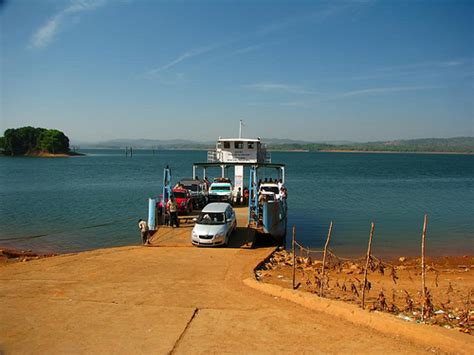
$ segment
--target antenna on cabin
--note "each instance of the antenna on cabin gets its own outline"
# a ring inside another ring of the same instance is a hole
[[[242,119],[241,121],[240,119],[239,128],[239,139],[243,138],[242,137],[242,127],[245,126]]]

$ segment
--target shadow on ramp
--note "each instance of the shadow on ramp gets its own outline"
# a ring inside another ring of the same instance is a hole
[[[228,248],[242,248],[246,249],[257,248],[263,248],[282,245],[281,243],[269,235],[262,234],[258,233],[255,229],[251,228],[243,227],[237,227],[233,234],[229,238]]]

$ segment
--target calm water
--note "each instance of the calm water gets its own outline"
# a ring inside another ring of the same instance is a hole
[[[429,215],[428,236],[428,254],[474,254],[474,156],[456,155],[305,153],[272,153],[273,162],[287,163],[287,186],[289,190],[289,225],[297,227],[297,239],[304,244],[317,248],[323,245],[330,220],[335,221],[331,247],[339,254],[358,255],[363,253],[367,241],[371,220],[376,222],[374,245],[375,255],[414,255],[418,252],[424,212]],[[136,151],[132,159],[126,159],[122,151],[100,150],[89,150],[86,157],[47,159],[0,157],[0,245],[42,251],[77,251],[104,247],[137,244],[139,240],[136,224],[138,218],[147,216],[147,198],[160,194],[163,167],[168,163],[173,169],[173,181],[191,175],[192,162],[205,162],[207,152],[185,151],[161,151],[153,155],[151,151]]]

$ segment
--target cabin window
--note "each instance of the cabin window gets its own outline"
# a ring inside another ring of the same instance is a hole
[[[243,149],[243,142],[235,142],[235,149]]]
[[[254,142],[248,142],[247,144],[247,148],[250,149],[254,149]]]
[[[224,142],[224,149],[230,149],[230,142],[226,142],[228,141]]]

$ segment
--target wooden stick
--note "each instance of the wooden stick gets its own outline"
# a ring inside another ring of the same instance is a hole
[[[428,219],[427,221],[427,216],[425,213],[424,218],[424,220],[422,236],[421,251],[422,255],[421,257],[422,279],[422,298],[423,296],[422,305],[422,309],[421,320],[424,321],[425,308],[426,304],[426,275],[425,269],[426,271],[425,264],[425,242],[427,225]]]
[[[471,290],[469,287],[468,292],[467,303],[466,307],[467,321],[467,329],[470,329],[470,318],[471,300],[470,298],[471,294]]]
[[[371,222],[371,227],[369,239],[367,252],[365,269],[364,274],[364,281],[362,293],[362,309],[365,309],[365,293],[367,284],[367,280],[368,270],[371,253],[371,247],[375,226],[374,222]]]
[[[295,281],[296,273],[296,256],[295,251],[296,253],[295,246],[295,226],[293,226],[292,233],[292,242],[293,260],[293,266],[292,281],[293,289],[295,289],[296,285],[295,286],[296,279]]]
[[[325,265],[326,261],[327,249],[329,244],[333,226],[333,222],[331,221],[329,229],[327,238],[324,249],[323,259],[321,275],[320,298],[321,297],[323,297],[324,280],[325,272]]]

